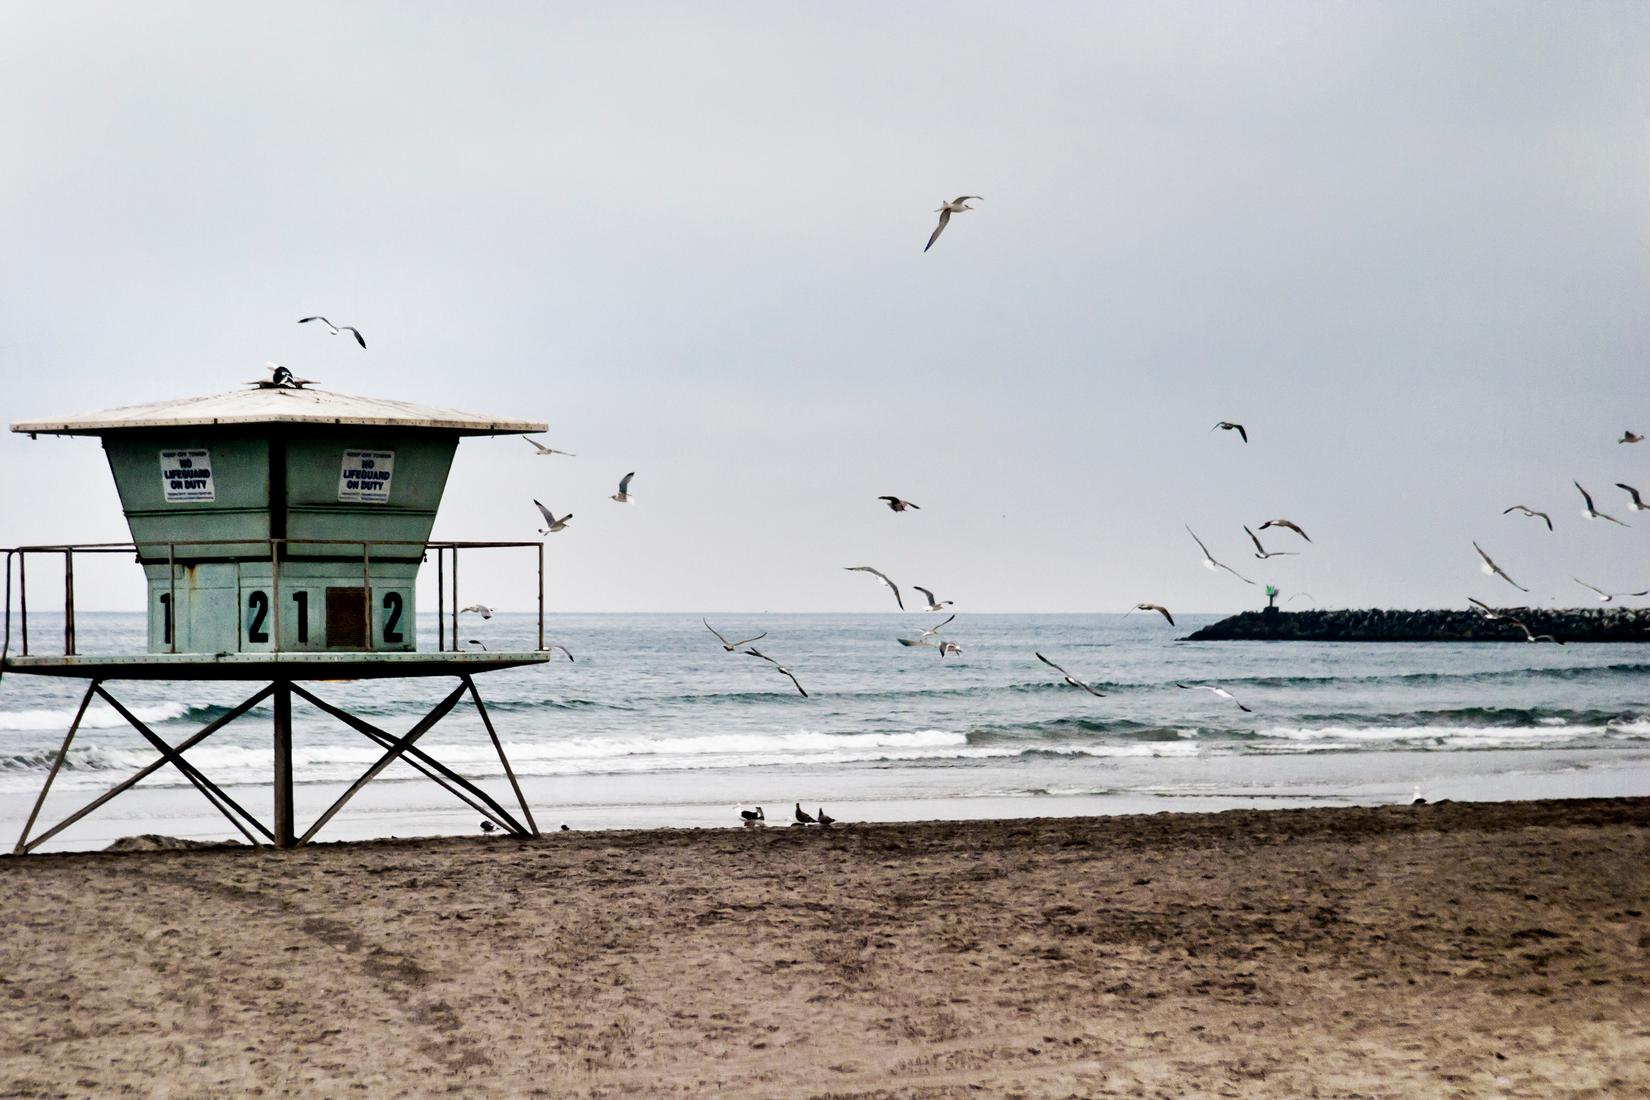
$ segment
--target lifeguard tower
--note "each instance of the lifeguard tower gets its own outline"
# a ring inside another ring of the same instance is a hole
[[[472,676],[480,672],[544,662],[543,546],[535,542],[430,542],[429,537],[459,439],[466,436],[543,432],[547,425],[313,389],[282,368],[273,380],[228,393],[13,424],[18,433],[97,436],[103,443],[132,537],[131,543],[16,547],[6,550],[5,634],[0,646],[0,673],[84,678],[89,684],[14,851],[25,854],[168,763],[179,770],[251,843],[290,848],[307,843],[363,787],[397,759],[403,759],[506,831],[527,837],[538,831]],[[460,551],[525,547],[538,555],[538,651],[458,651],[458,580]],[[30,833],[93,697],[103,699],[159,753],[161,758],[37,836]],[[111,655],[75,652],[74,560],[85,554],[134,554],[147,582],[147,653]],[[384,754],[301,833],[294,819],[292,701],[295,695],[379,744]],[[185,758],[184,753],[268,698],[273,702],[274,807],[270,826],[237,803]],[[132,679],[263,681],[259,691],[179,744],[167,744],[109,691],[109,682]],[[394,735],[319,698],[304,680],[455,676],[458,685],[409,731]],[[419,748],[416,743],[467,695],[473,699],[522,812],[519,820],[489,794]],[[61,559],[64,571],[62,652],[43,655],[30,651],[28,561],[42,554]],[[418,572],[433,550],[438,568],[438,652],[418,652],[414,628]],[[20,654],[12,655],[15,563]]]

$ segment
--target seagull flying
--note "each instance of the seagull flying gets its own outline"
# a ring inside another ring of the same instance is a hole
[[[634,470],[624,476],[619,483],[618,492],[612,495],[611,499],[621,503],[629,502],[630,496],[628,489],[630,481],[634,476]]]
[[[888,577],[873,567],[864,566],[844,567],[847,571],[861,571],[869,573],[893,591],[900,609],[904,611],[903,601],[898,588]]]
[[[1628,526],[1620,520],[1596,510],[1593,500],[1586,490],[1580,486],[1578,482],[1572,482],[1581,493],[1585,502],[1585,508],[1582,514],[1588,519],[1604,519],[1622,526]]]
[[[1215,426],[1210,429],[1210,433],[1217,429],[1232,430],[1236,430],[1240,435],[1244,442],[1247,443],[1247,436],[1245,427],[1241,424],[1225,421],[1219,421]]]
[[[1312,541],[1308,535],[1296,524],[1286,519],[1274,519],[1263,522],[1259,526],[1260,530],[1276,527],[1286,528],[1295,532],[1308,542]]]
[[[1192,690],[1207,690],[1219,697],[1233,702],[1242,712],[1252,713],[1251,709],[1240,702],[1227,690],[1221,687],[1212,685],[1192,685],[1176,682],[1176,687]]]
[[[754,648],[747,648],[744,652],[749,655],[757,657],[774,665],[777,670],[789,678],[802,696],[806,697],[809,695],[788,668]]]
[[[478,604],[474,604],[460,609],[460,614],[469,613],[478,613],[484,620],[491,619],[494,610],[484,605]]]
[[[942,641],[939,645],[939,651],[942,659],[951,654],[961,655],[963,651],[962,647],[950,641]]]
[[[540,651],[545,652],[552,652],[558,649],[567,655],[570,663],[576,663],[574,656],[569,649],[561,645],[552,643],[543,647]]]
[[[1254,556],[1258,559],[1264,560],[1274,556],[1298,556],[1298,552],[1267,552],[1254,532],[1245,525],[1244,529],[1256,547],[1256,552]]]
[[[941,629],[955,619],[956,615],[952,613],[947,619],[932,627],[922,631],[921,638],[926,639],[937,633]]]
[[[1166,619],[1170,625],[1174,625],[1174,621],[1172,615],[1168,609],[1161,605],[1150,603],[1137,604],[1132,610],[1153,611],[1160,613]]]
[[[1526,642],[1533,643],[1544,641],[1560,645],[1565,644],[1550,634],[1535,635],[1527,625],[1520,620],[1509,618],[1508,621],[1517,626],[1524,632]]]
[[[478,639],[471,638],[466,640],[468,644],[474,645],[478,647],[483,651],[487,651],[487,647],[484,642]]]
[[[911,586],[927,598],[929,605],[924,610],[930,612],[941,612],[946,606],[950,606],[955,602],[950,600],[942,601],[937,601],[931,591],[921,586]]]
[[[1572,579],[1582,586],[1596,593],[1599,601],[1605,603],[1611,602],[1617,598],[1623,598],[1642,597],[1650,594],[1650,590],[1634,592],[1609,593],[1590,584],[1572,576]]]
[[[1550,531],[1553,530],[1552,521],[1547,513],[1534,510],[1520,504],[1512,506],[1504,510],[1504,515],[1516,512],[1529,517],[1540,518],[1545,521]]]
[[[538,455],[543,456],[555,455],[558,454],[570,457],[577,457],[571,453],[559,450],[549,447],[540,443],[529,436],[522,436],[527,441],[535,448]]]
[[[972,195],[963,195],[948,202],[942,201],[942,206],[936,211],[940,216],[936,227],[924,248],[924,252],[929,250],[946,227],[952,214],[976,209],[966,204],[966,200],[971,199],[983,202],[983,197]]]
[[[1488,605],[1474,598],[1469,597],[1468,602],[1474,604],[1484,618],[1492,621],[1502,619],[1504,616],[1499,612]]]
[[[877,498],[887,503],[890,509],[895,512],[901,512],[908,509],[915,510],[920,510],[920,507],[909,501],[890,495],[884,495]]]
[[[299,320],[299,324],[318,321],[327,327],[332,335],[337,335],[344,331],[350,332],[361,347],[365,350],[366,344],[362,335],[359,330],[351,326],[336,326],[323,316],[311,316]]]
[[[572,517],[571,513],[559,518],[554,517],[550,510],[540,502],[535,499],[533,502],[541,513],[548,527],[539,529],[539,534],[545,535],[563,530]]]
[[[750,638],[735,642],[731,642],[705,620],[701,619],[704,624],[718,639],[721,643],[725,652],[732,652],[740,647],[761,639],[766,636],[766,631]]]
[[[1073,677],[1064,669],[1038,652],[1034,654],[1039,660],[1053,668],[1063,676],[1065,683],[1083,690],[1097,697],[1104,697],[1104,693],[1100,692],[1088,684]]]
[[[1199,546],[1203,553],[1203,565],[1210,570],[1223,569],[1247,583],[1252,585],[1256,583],[1238,573],[1229,567],[1215,560],[1201,541],[1187,524],[1186,528]]]
[[[1628,506],[1631,511],[1641,511],[1650,510],[1650,506],[1642,500],[1639,490],[1629,485],[1622,483],[1615,483],[1617,487],[1624,490],[1630,494],[1631,501]]]
[[[1622,438],[1618,440],[1618,444],[1637,443],[1642,441],[1645,437],[1641,434],[1632,431],[1628,429],[1624,431]]]
[[[1500,568],[1474,541],[1473,545],[1475,550],[1481,558],[1481,571],[1487,575],[1500,577],[1521,591],[1528,592],[1529,590],[1515,581]]]

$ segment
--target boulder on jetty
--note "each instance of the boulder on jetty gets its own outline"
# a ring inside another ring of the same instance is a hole
[[[1240,613],[1199,629],[1182,641],[1245,640],[1380,642],[1528,642],[1523,631],[1510,620],[1519,619],[1536,635],[1550,634],[1559,642],[1650,643],[1650,609],[1623,608],[1545,609],[1517,607],[1498,609],[1502,617],[1491,621],[1475,610],[1393,610],[1371,609],[1280,611],[1274,608]]]

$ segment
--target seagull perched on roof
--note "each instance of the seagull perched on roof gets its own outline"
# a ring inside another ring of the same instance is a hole
[[[1636,443],[1640,442],[1645,438],[1642,434],[1636,433],[1629,429],[1625,429],[1622,437],[1618,440],[1618,444]]]
[[[612,495],[611,499],[624,504],[630,500],[630,495],[628,489],[631,480],[634,476],[634,470],[624,476],[619,483],[618,492]]]
[[[947,225],[952,214],[973,210],[973,207],[966,205],[966,200],[971,199],[978,201],[983,201],[982,196],[972,195],[964,195],[949,201],[942,200],[942,206],[935,211],[940,214],[938,223],[927,243],[923,251],[928,251]]]
[[[312,380],[299,378],[287,367],[266,360],[264,366],[271,371],[271,378],[257,380],[248,384],[264,389],[288,388],[301,389],[312,383]]]
[[[1264,560],[1274,556],[1298,556],[1298,552],[1270,552],[1266,551],[1255,533],[1245,525],[1244,529],[1251,539],[1255,546],[1256,552],[1254,556],[1258,559]]]
[[[1590,495],[1578,482],[1572,482],[1581,493],[1585,502],[1585,507],[1583,513],[1584,517],[1590,520],[1595,519],[1604,519],[1622,526],[1630,526],[1613,517],[1597,511]]]
[[[949,600],[943,601],[937,601],[933,593],[924,587],[913,585],[912,587],[926,597],[929,605],[924,610],[930,612],[941,612],[945,607],[953,605],[954,601]]]
[[[1500,568],[1475,542],[1471,543],[1481,559],[1481,571],[1487,575],[1500,577],[1521,591],[1528,592],[1529,590],[1515,581]]]
[[[1230,567],[1215,560],[1201,541],[1187,524],[1186,528],[1199,546],[1203,553],[1203,565],[1210,570],[1223,569],[1247,583],[1252,585],[1256,583],[1238,573]]]
[[[1629,485],[1622,483],[1615,483],[1617,487],[1624,490],[1630,494],[1631,500],[1628,506],[1630,510],[1637,511],[1650,510],[1650,505],[1645,504],[1641,497],[1639,490]]]
[[[883,584],[890,588],[895,595],[898,606],[903,610],[903,601],[898,588],[887,576],[875,568],[867,566],[860,566],[856,567],[843,567],[848,571],[861,571],[866,572],[874,576]]]
[[[1263,522],[1259,526],[1260,531],[1273,527],[1285,528],[1295,532],[1308,542],[1312,541],[1308,535],[1296,524],[1286,519],[1274,519]]]
[[[539,456],[546,456],[559,454],[570,457],[577,457],[574,454],[552,448],[540,443],[536,440],[529,436],[522,437],[533,446]]]
[[[1232,702],[1243,712],[1252,713],[1252,709],[1236,700],[1235,696],[1225,688],[1213,685],[1192,685],[1176,682],[1177,687],[1190,690],[1207,690],[1219,697]]]
[[[1215,426],[1210,429],[1210,433],[1217,429],[1232,430],[1236,430],[1244,442],[1247,443],[1247,436],[1245,427],[1241,424],[1225,421],[1219,421]]]
[[[733,652],[741,646],[747,645],[766,636],[766,631],[752,637],[739,641],[731,642],[705,620],[701,619],[704,624],[718,639],[721,643],[725,652]]]
[[[1098,691],[1087,683],[1077,679],[1063,668],[1047,658],[1039,652],[1033,654],[1041,661],[1061,674],[1066,684],[1079,688],[1097,697],[1104,697],[1104,693]]]
[[[1175,625],[1172,615],[1168,609],[1162,605],[1151,603],[1140,603],[1130,610],[1153,611],[1161,614],[1168,622],[1171,626]]]
[[[890,495],[884,495],[876,498],[887,503],[888,507],[895,512],[901,512],[907,510],[920,510],[920,507],[909,501]]]
[[[1510,507],[1504,510],[1503,515],[1517,512],[1523,515],[1544,520],[1550,531],[1554,529],[1549,514],[1531,509],[1526,506],[1519,504]]]
[[[460,614],[469,613],[478,613],[484,620],[491,619],[494,610],[487,606],[479,604],[474,604],[460,609]]]
[[[759,658],[772,664],[778,672],[787,676],[802,696],[808,697],[808,694],[790,670],[781,663],[753,648],[747,648],[743,653]]]
[[[1650,590],[1633,592],[1611,593],[1605,591],[1572,576],[1572,580],[1596,594],[1599,602],[1608,603],[1617,598],[1627,598],[1642,597],[1650,594]]]
[[[533,502],[545,520],[547,527],[538,530],[541,535],[562,531],[572,517],[571,513],[557,519],[547,507],[535,499]]]
[[[321,316],[312,316],[298,320],[300,324],[318,321],[327,327],[332,335],[337,335],[344,331],[350,332],[361,347],[365,350],[366,344],[360,331],[352,326],[341,326],[335,325],[326,318]]]

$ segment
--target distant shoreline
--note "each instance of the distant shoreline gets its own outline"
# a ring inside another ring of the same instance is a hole
[[[1560,609],[1514,607],[1497,609],[1498,618],[1492,619],[1474,610],[1393,610],[1371,609],[1284,611],[1273,608],[1243,612],[1201,627],[1182,641],[1262,640],[1267,641],[1386,642],[1515,642],[1528,645],[1530,639],[1518,624],[1523,623],[1536,638],[1546,634],[1555,643],[1650,643],[1650,609],[1625,607]]]

